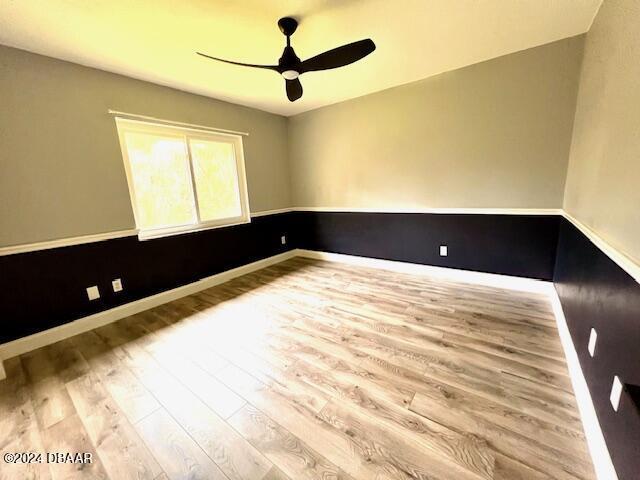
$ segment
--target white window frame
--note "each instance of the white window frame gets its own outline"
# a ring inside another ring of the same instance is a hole
[[[207,130],[142,121],[115,117],[121,150],[127,179],[131,203],[138,232],[138,239],[143,240],[242,224],[250,223],[250,217],[242,136],[234,134]],[[125,137],[125,132],[147,133],[183,139],[186,150],[191,189],[195,205],[196,217],[196,223],[177,226],[170,226],[144,229],[140,227],[139,216],[135,190]],[[212,221],[201,221],[197,190],[193,173],[193,162],[190,146],[189,139],[227,142],[233,144],[238,180],[238,186],[240,201],[241,215]]]

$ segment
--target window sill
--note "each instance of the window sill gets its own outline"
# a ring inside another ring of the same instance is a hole
[[[138,237],[139,241],[143,241],[167,237],[170,236],[186,234],[221,228],[229,227],[251,223],[251,217],[247,218],[244,218],[229,222],[221,223],[214,222],[210,223],[177,227],[149,230],[138,230]]]

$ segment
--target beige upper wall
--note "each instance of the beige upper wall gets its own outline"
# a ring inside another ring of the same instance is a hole
[[[114,120],[106,112],[109,108],[182,121],[251,132],[244,140],[251,211],[257,211],[295,206],[385,208],[471,207],[520,208],[555,208],[561,206],[584,37],[574,37],[290,118],[283,117],[0,46],[0,89],[3,101],[0,124],[0,247],[131,228],[135,227]]]
[[[249,108],[243,107],[6,47],[0,47],[0,247],[75,236],[134,228],[135,224],[114,120],[106,111],[111,109],[234,130],[246,131],[251,134],[243,139],[251,211],[286,208],[290,203],[286,118]]]
[[[578,99],[564,204],[565,210],[592,229],[612,245],[640,265],[640,33],[640,3],[636,0],[605,0],[587,36]]]
[[[579,36],[509,55],[417,82],[302,114],[289,118],[289,153],[293,205],[309,207],[410,208],[447,207],[561,208],[562,202],[584,38]]]

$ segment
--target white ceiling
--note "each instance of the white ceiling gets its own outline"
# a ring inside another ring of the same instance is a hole
[[[510,53],[587,32],[602,0],[189,0],[0,0],[0,43],[42,54],[188,91],[285,115],[291,115],[423,78]],[[275,64],[281,55],[285,39],[276,26],[277,19],[288,14],[298,17],[301,26],[291,40],[297,54],[303,59],[342,44],[369,37],[377,44],[377,50],[362,61],[340,69],[306,74],[301,77],[305,92],[303,98],[292,104],[286,99],[283,80],[275,72],[220,64],[197,56],[193,51],[200,50],[215,56],[251,63]]]

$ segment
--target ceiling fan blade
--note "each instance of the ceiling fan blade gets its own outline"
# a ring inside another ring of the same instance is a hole
[[[293,102],[300,98],[303,93],[303,89],[299,79],[295,78],[297,79],[291,80],[286,80],[286,91],[288,99]]]
[[[258,68],[273,70],[275,71],[279,71],[279,67],[274,65],[264,65],[250,64],[232,61],[224,59],[211,56],[200,52],[195,52],[199,55],[206,58],[226,63],[240,66]]]
[[[374,43],[371,39],[360,40],[325,52],[303,61],[300,66],[300,73],[312,71],[326,70],[341,67],[355,62],[363,58],[374,51],[376,47]]]

